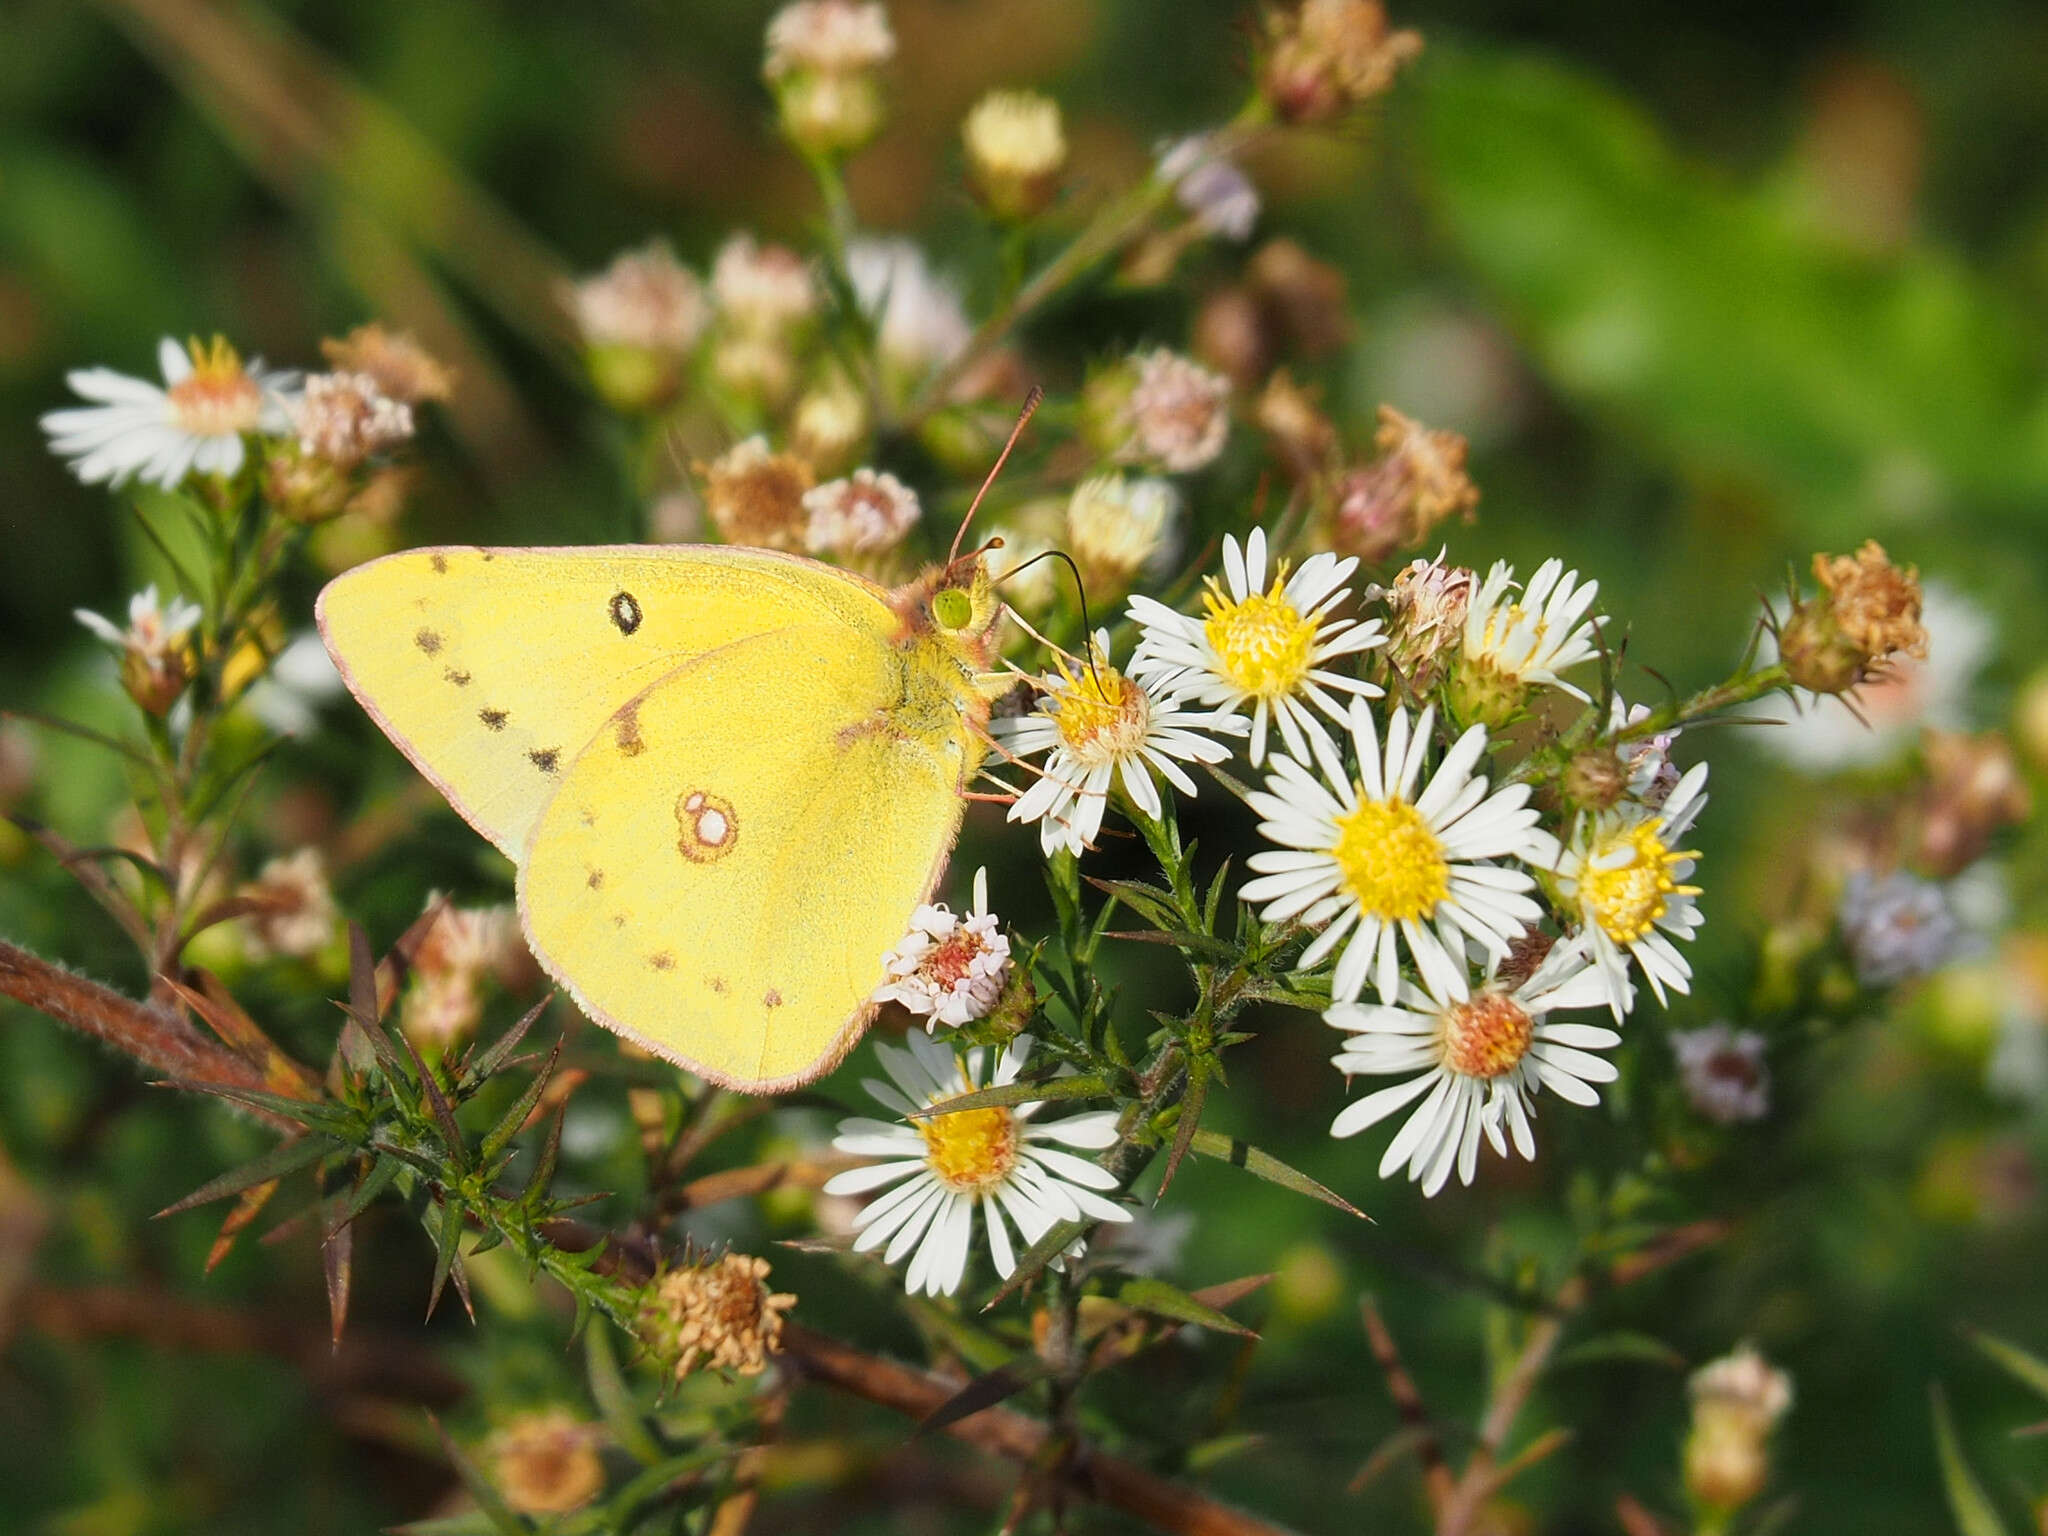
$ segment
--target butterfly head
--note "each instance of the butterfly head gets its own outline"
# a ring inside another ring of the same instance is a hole
[[[898,593],[897,604],[906,634],[924,639],[949,653],[966,669],[977,673],[993,665],[998,649],[998,626],[1003,607],[985,563],[986,547],[933,568]]]

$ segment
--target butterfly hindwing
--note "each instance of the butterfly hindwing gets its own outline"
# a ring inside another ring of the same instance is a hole
[[[907,661],[879,630],[814,621],[737,641],[687,663],[624,704],[569,765],[535,826],[521,866],[521,907],[535,952],[593,1018],[705,1076],[746,1090],[775,1091],[809,1081],[837,1061],[867,1020],[884,953],[900,939],[912,910],[928,895],[959,828],[959,781],[979,752],[965,732],[945,738],[899,729]]]
[[[893,620],[881,589],[830,567],[770,552],[715,546],[619,546],[566,549],[426,548],[389,556],[346,571],[322,592],[318,613],[323,636],[348,685],[378,723],[467,820],[516,862],[569,764],[622,705],[693,657],[746,636],[806,622],[841,623],[858,633],[881,633]]]

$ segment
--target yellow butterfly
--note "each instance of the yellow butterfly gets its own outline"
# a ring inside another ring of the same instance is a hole
[[[871,1015],[883,959],[940,878],[960,828],[963,790],[983,759],[989,702],[1007,683],[992,677],[1000,607],[979,554],[956,558],[896,592],[827,565],[770,551],[722,546],[621,546],[562,549],[426,548],[374,560],[331,581],[317,604],[321,634],[350,689],[384,731],[472,825],[517,863],[520,912],[532,952],[595,1021],[704,1077],[749,1092],[787,1091],[828,1071],[856,1041]]]

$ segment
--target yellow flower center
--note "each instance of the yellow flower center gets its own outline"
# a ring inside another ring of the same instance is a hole
[[[1487,991],[1446,1011],[1441,1017],[1441,1046],[1444,1065],[1450,1070],[1467,1077],[1494,1078],[1507,1073],[1526,1055],[1534,1039],[1534,1023],[1529,1013],[1506,994]]]
[[[1587,919],[1598,924],[1617,944],[1628,944],[1642,939],[1668,910],[1671,895],[1698,895],[1699,887],[1677,885],[1672,872],[1677,864],[1700,856],[1693,850],[1671,850],[1659,839],[1654,823],[1644,822],[1597,847],[1589,857],[1580,879],[1580,902]],[[1615,858],[1624,851],[1627,859]]]
[[[1144,690],[1098,658],[1095,665],[1070,672],[1064,660],[1057,662],[1063,681],[1053,689],[1050,713],[1068,750],[1089,765],[1120,760],[1139,749],[1149,728],[1150,702]]]
[[[926,1162],[932,1173],[947,1187],[961,1192],[977,1192],[1003,1181],[1018,1162],[1018,1136],[1012,1110],[999,1106],[935,1116],[915,1123],[927,1147]]]
[[[1272,699],[1294,692],[1311,667],[1317,624],[1303,617],[1284,593],[1284,562],[1269,592],[1252,594],[1240,601],[1227,599],[1212,578],[1203,600],[1208,616],[1203,631],[1225,678],[1251,696]]]
[[[1363,799],[1355,810],[1337,820],[1339,836],[1332,854],[1346,886],[1365,913],[1390,921],[1419,919],[1431,913],[1448,894],[1449,870],[1441,844],[1420,813],[1406,801]]]
[[[244,368],[236,351],[222,338],[217,336],[209,347],[194,340],[187,344],[194,369],[186,378],[169,388],[167,395],[176,425],[190,435],[212,437],[233,435],[255,429],[261,416],[262,402],[260,389]]]

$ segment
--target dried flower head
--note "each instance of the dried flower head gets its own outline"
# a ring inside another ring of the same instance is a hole
[[[1954,877],[1981,857],[1999,830],[2024,822],[2031,814],[2033,796],[2011,745],[2001,733],[1967,734],[1928,730],[1922,741],[1927,777],[1911,819],[1914,862],[1940,877]]]
[[[656,240],[638,249],[619,253],[604,272],[575,283],[569,293],[569,308],[587,345],[595,347],[620,346],[676,356],[687,355],[701,336],[710,316],[700,281],[676,257],[666,241]]]
[[[336,932],[339,916],[328,881],[324,860],[317,848],[307,847],[264,864],[255,881],[241,888],[240,896],[258,907],[247,919],[247,946],[253,959],[274,956],[307,957],[324,948]]]
[[[803,499],[814,483],[814,473],[807,461],[793,454],[771,451],[765,438],[757,435],[739,443],[701,470],[705,480],[705,503],[713,523],[727,543],[796,551],[801,548],[809,520]]]
[[[922,511],[916,494],[893,475],[864,467],[849,477],[815,487],[804,494],[801,501],[806,514],[805,545],[811,554],[842,556],[873,554],[896,548],[918,521]]]
[[[801,256],[784,245],[758,243],[750,233],[734,233],[719,250],[712,267],[709,289],[721,323],[749,335],[781,337],[799,329],[815,317],[819,297],[809,268]]]
[[[1747,1505],[1763,1490],[1770,1473],[1768,1438],[1792,1402],[1792,1382],[1787,1374],[1770,1366],[1748,1343],[1695,1372],[1689,1383],[1694,1417],[1683,1455],[1687,1491],[1702,1505],[1726,1515]]]
[[[987,1016],[1001,996],[1012,967],[1009,940],[987,903],[986,868],[977,870],[974,881],[972,910],[963,918],[941,903],[921,905],[913,915],[904,940],[882,957],[886,982],[873,994],[876,1002],[895,1002],[925,1019],[928,1032],[940,1024],[959,1026]]]
[[[1400,550],[1423,544],[1437,525],[1454,515],[1470,520],[1479,499],[1479,491],[1466,473],[1467,440],[1453,432],[1428,429],[1387,405],[1381,405],[1375,442],[1381,457],[1341,478],[1336,488],[1332,535],[1334,545],[1369,562],[1383,561]]]
[[[338,371],[368,374],[383,395],[406,406],[428,401],[445,402],[452,398],[456,375],[429,352],[409,332],[392,331],[376,321],[356,328],[343,338],[327,338],[320,343],[324,358]]]
[[[971,183],[987,208],[999,218],[1021,219],[1040,211],[1052,197],[1068,152],[1059,104],[1049,97],[1030,91],[994,91],[982,96],[963,122],[962,135]]]
[[[1230,380],[1164,347],[1135,358],[1135,374],[1123,413],[1123,458],[1152,464],[1170,473],[1186,473],[1206,467],[1222,451],[1229,429]]]
[[[796,1303],[794,1294],[771,1292],[765,1281],[771,1267],[765,1259],[729,1251],[720,1257],[667,1269],[652,1282],[641,1315],[641,1336],[678,1381],[700,1367],[729,1375],[754,1376],[766,1369],[769,1356],[780,1352],[784,1313]]]
[[[1328,123],[1388,90],[1400,68],[1421,53],[1422,37],[1412,30],[1391,31],[1380,0],[1305,0],[1296,10],[1275,12],[1269,18],[1269,50],[1262,73],[1262,89],[1278,115],[1288,122],[1308,124]]]
[[[412,978],[400,1007],[400,1025],[417,1046],[446,1051],[473,1032],[482,1015],[484,983],[488,977],[507,975],[525,962],[526,952],[516,912],[509,904],[469,910],[446,905],[428,930],[412,962]],[[428,897],[429,910],[443,900],[437,892]]]
[[[1736,1030],[1723,1021],[1699,1029],[1672,1032],[1670,1041],[1679,1066],[1683,1090],[1693,1109],[1705,1118],[1724,1125],[1763,1119],[1770,1108],[1770,1081],[1764,1037],[1754,1031]]]
[[[1893,657],[1925,658],[1928,634],[1922,623],[1922,595],[1916,568],[1894,566],[1876,541],[1867,541],[1854,556],[1814,555],[1813,570],[1823,592],[1796,605],[1779,636],[1780,655],[1794,683],[1818,693],[1842,693],[1881,673]]]
[[[343,371],[308,376],[291,406],[292,423],[301,454],[344,469],[353,468],[364,459],[410,439],[415,428],[411,407],[382,393],[375,378],[368,373]]]
[[[1254,406],[1253,420],[1267,434],[1288,472],[1297,480],[1309,480],[1324,468],[1337,444],[1337,428],[1320,407],[1316,392],[1298,385],[1284,369],[1273,373]]]
[[[605,1474],[598,1450],[603,1434],[597,1425],[580,1419],[563,1407],[524,1412],[504,1425],[488,1441],[484,1454],[491,1480],[510,1507],[522,1515],[550,1515],[570,1513],[591,1503],[605,1488]]]
[[[1091,592],[1112,594],[1128,591],[1133,581],[1170,546],[1182,500],[1170,482],[1156,478],[1129,478],[1119,473],[1092,477],[1078,485],[1067,502],[1066,521],[1069,546]]]
[[[1350,340],[1352,329],[1345,276],[1339,268],[1316,257],[1295,240],[1281,236],[1265,242],[1246,265],[1246,281],[1275,331],[1290,346],[1307,357],[1321,357],[1339,349]]]
[[[1434,560],[1414,560],[1398,574],[1390,587],[1378,590],[1389,608],[1387,658],[1417,698],[1434,690],[1448,658],[1461,646],[1469,605],[1480,584],[1475,570],[1449,564],[1441,552]]]

